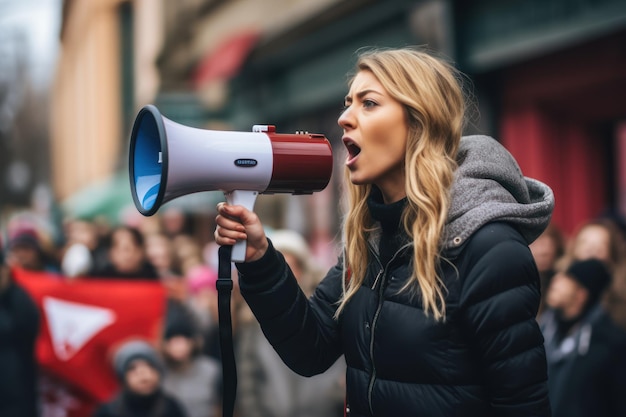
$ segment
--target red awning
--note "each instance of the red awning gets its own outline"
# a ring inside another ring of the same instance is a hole
[[[251,31],[240,32],[228,38],[224,41],[213,51],[202,58],[195,71],[193,77],[193,82],[196,87],[217,79],[229,79],[236,75],[250,52],[255,45],[260,36],[260,32],[256,30],[249,30]]]

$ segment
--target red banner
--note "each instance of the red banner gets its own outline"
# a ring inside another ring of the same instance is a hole
[[[40,387],[42,394],[44,416],[65,417],[85,417],[90,415],[94,405],[108,400],[117,392],[118,384],[112,365],[112,357],[119,344],[131,339],[140,338],[156,343],[160,339],[165,311],[165,292],[162,285],[155,281],[129,281],[89,278],[70,281],[61,276],[22,270],[13,270],[14,278],[32,297],[38,305],[41,315],[41,325],[36,347],[36,353],[42,376]]]

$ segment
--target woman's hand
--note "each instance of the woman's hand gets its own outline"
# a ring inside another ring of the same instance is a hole
[[[253,212],[240,205],[229,205],[222,202],[217,205],[216,229],[214,234],[216,243],[221,246],[224,245],[233,245],[241,240],[246,240],[246,249],[245,262],[251,262],[259,259],[266,253],[269,244],[265,235],[264,229],[257,215]]]

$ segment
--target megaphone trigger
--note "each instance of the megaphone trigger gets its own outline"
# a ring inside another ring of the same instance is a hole
[[[234,190],[235,191],[225,192],[224,194],[228,204],[231,205],[240,205],[253,212],[254,205],[259,192],[256,191]],[[232,262],[244,262],[245,260],[247,244],[245,240],[240,240],[233,247],[231,257]]]

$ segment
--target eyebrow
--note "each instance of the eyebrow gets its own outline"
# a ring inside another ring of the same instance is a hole
[[[366,95],[370,93],[374,93],[379,95],[383,95],[381,93],[375,90],[371,89],[366,89],[356,93],[357,98],[361,99]],[[352,101],[352,97],[348,95],[346,95],[344,99],[345,102],[350,102]]]

